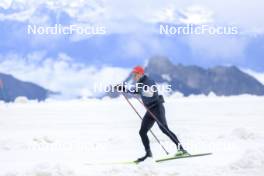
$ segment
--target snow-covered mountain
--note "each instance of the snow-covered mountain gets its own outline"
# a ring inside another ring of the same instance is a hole
[[[252,76],[242,71],[238,68],[234,66],[218,66],[206,69],[198,66],[189,66],[180,64],[174,65],[167,57],[159,56],[151,57],[145,69],[147,75],[148,75],[159,84],[167,84],[171,85],[172,91],[171,93],[176,92],[181,92],[184,96],[188,96],[194,94],[202,94],[207,95],[212,92],[219,96],[225,95],[223,96],[239,95],[243,94],[260,95],[264,95],[264,85]],[[118,93],[110,93],[106,94],[111,97],[117,97]],[[125,81],[129,80],[131,76],[129,76]]]
[[[22,96],[29,98],[27,99],[32,99],[40,101],[44,100],[50,95],[55,93],[53,92],[35,84],[28,82],[21,81],[15,78],[11,75],[0,73],[0,100],[3,100],[7,102],[14,101],[17,97]]]
[[[187,96],[191,94],[204,94],[208,95],[210,92],[214,92],[217,95],[227,95],[225,96],[234,95],[246,94],[259,95],[264,95],[264,86],[257,80],[253,77],[245,73],[238,68],[234,66],[224,67],[226,66],[217,66],[212,68],[206,69],[196,66],[185,66],[180,64],[174,65],[167,57],[157,56],[150,59],[148,64],[146,68],[146,72],[155,80],[159,83],[163,83],[166,82],[171,85],[173,91],[179,91]]]

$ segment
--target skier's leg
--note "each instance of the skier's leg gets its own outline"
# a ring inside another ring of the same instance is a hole
[[[151,128],[154,125],[155,121],[150,115],[148,112],[147,112],[144,117],[142,121],[140,130],[139,131],[140,136],[146,152],[150,151],[149,139],[147,135],[147,133]]]
[[[168,136],[175,144],[177,148],[177,149],[182,150],[183,150],[183,148],[179,141],[177,137],[168,127],[165,115],[165,109],[163,105],[162,104],[158,107],[157,112],[158,110],[157,115],[157,117],[161,124],[158,123],[158,125],[162,132]]]
[[[149,113],[147,112],[144,117],[142,121],[141,127],[139,133],[143,144],[145,149],[146,153],[144,156],[137,159],[137,162],[141,162],[148,158],[148,157],[152,157],[152,153],[150,149],[149,140],[147,134],[147,133],[151,128],[155,122],[155,120],[151,117]]]

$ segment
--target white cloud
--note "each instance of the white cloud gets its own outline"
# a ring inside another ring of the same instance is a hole
[[[188,42],[189,45],[192,49],[193,55],[196,55],[197,57],[201,56],[201,59],[206,59],[210,58],[215,59],[221,59],[227,61],[232,61],[238,58],[242,59],[244,55],[244,51],[246,47],[248,42],[247,39],[233,37],[227,36],[207,35],[203,35],[199,36],[197,35],[195,36],[190,36]]]
[[[247,31],[264,31],[263,12],[264,1],[256,0],[247,1],[233,0],[214,1],[208,0],[193,0],[189,1],[171,0],[164,1],[160,0],[153,1],[151,0],[147,0],[143,2],[138,0],[131,1],[115,0],[111,1],[103,0],[88,0],[90,1],[78,0],[73,1],[71,0],[52,0],[48,1],[44,0],[13,0],[11,8],[18,10],[12,14],[1,14],[1,20],[13,18],[19,20],[24,20],[32,18],[32,10],[36,10],[39,5],[44,4],[49,8],[54,10],[57,12],[65,11],[73,18],[80,22],[102,23],[107,24],[118,24],[124,27],[123,22],[137,20],[143,23],[172,22],[177,23],[181,22],[188,23],[202,23],[213,22],[216,24],[231,24],[236,25]],[[10,1],[1,1],[0,6],[7,8],[10,4]]]
[[[12,1],[8,0],[1,0],[0,3],[0,7],[5,8],[3,9],[8,9],[11,5]]]
[[[179,18],[180,22],[187,24],[203,24],[212,23],[213,21],[213,12],[209,9],[202,6],[191,6],[186,9],[182,10],[180,10],[180,12],[184,17]]]
[[[236,25],[248,33],[264,33],[263,12],[264,1],[256,0],[249,1],[225,0],[216,2],[209,0],[193,0],[189,1],[171,0],[164,1],[160,0],[155,1],[147,0],[143,2],[138,0],[132,1],[115,0],[111,1],[103,0],[93,0],[89,1],[79,0],[74,1],[70,0],[60,0],[56,1],[50,0],[13,0],[12,7],[15,13],[7,14],[0,13],[0,19],[11,19],[36,23],[46,23],[50,20],[48,16],[37,13],[37,7],[44,3],[50,9],[54,10],[59,14],[63,11],[67,12],[74,20],[73,23],[86,25],[87,23],[98,24],[106,27],[106,34],[117,33],[130,33],[132,37],[120,44],[120,50],[127,55],[134,57],[140,57],[144,58],[149,57],[148,51],[153,51],[157,54],[166,54],[166,43],[163,43],[153,35],[159,33],[159,28],[152,24],[159,22],[180,23],[192,23],[196,24],[205,23],[213,23],[213,25]],[[188,46],[190,46],[194,55],[207,57],[199,57],[207,59],[213,58],[217,59],[221,58],[227,61],[231,59],[243,58],[244,51],[249,41],[241,35],[237,38],[233,38],[229,36],[195,36],[186,37]],[[47,49],[56,48],[57,40],[61,39],[61,36],[37,36],[30,36],[30,42],[32,46],[40,45]],[[69,37],[71,41],[89,40],[90,36],[82,36],[74,35]],[[19,36],[23,32],[13,32],[13,36],[15,35]]]
[[[236,25],[242,29],[251,32],[256,28],[261,29],[263,34],[264,30],[263,16],[264,12],[263,11],[264,1],[258,0],[245,1],[235,0],[229,0],[219,1],[219,4],[214,1],[206,0],[202,0],[201,3],[207,4],[208,8],[209,8],[214,11],[216,21],[220,24],[229,24]]]
[[[22,22],[27,20],[31,17],[32,17],[33,12],[34,14],[34,9],[26,9],[28,10],[24,10],[19,12],[12,13],[7,15],[5,14],[1,14],[0,12],[0,21],[3,20],[13,20],[20,21]]]
[[[155,21],[166,22],[171,23],[175,23],[177,21],[176,17],[175,13],[176,15],[176,9],[172,7],[169,7],[162,9],[157,13],[156,14],[155,18],[152,20]]]
[[[0,72],[5,73],[11,74],[17,78],[26,81],[30,81],[38,84],[44,87],[54,91],[58,91],[62,92],[65,97],[82,96],[91,96],[101,92],[94,92],[94,84],[100,84],[107,85],[120,83],[122,81],[128,76],[130,70],[129,69],[114,67],[107,66],[103,66],[99,68],[78,63],[73,62],[72,58],[62,53],[56,58],[46,58],[44,52],[37,52],[29,54],[25,57],[21,57],[15,54],[11,54],[3,56],[0,56]]]

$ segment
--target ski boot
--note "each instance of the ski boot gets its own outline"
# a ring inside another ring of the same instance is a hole
[[[186,156],[190,156],[190,155],[185,149],[181,149],[177,151],[175,155],[177,157]]]
[[[145,155],[142,157],[138,158],[135,162],[138,163],[143,161],[150,157],[151,158],[152,157],[152,153],[151,150],[147,150]]]

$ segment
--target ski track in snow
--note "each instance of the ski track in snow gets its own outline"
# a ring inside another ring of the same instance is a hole
[[[194,158],[174,160],[157,164],[150,160],[138,165],[101,165],[96,163],[133,160],[142,155],[144,151],[138,133],[140,125],[140,120],[122,98],[112,100],[107,98],[100,100],[84,100],[60,101],[50,100],[40,103],[33,101],[24,101],[8,104],[0,103],[0,175],[7,176],[85,176],[89,175],[98,176],[109,175],[113,176],[134,175],[146,176],[159,175],[175,176],[179,175],[190,176],[210,176],[215,175],[222,176],[240,176],[247,175],[262,176],[264,172],[264,132],[263,128],[264,116],[264,97],[244,95],[235,97],[214,97],[194,96],[187,98],[179,97],[167,98],[165,103],[167,119],[170,127],[177,135],[187,150],[192,153],[210,152],[214,155]],[[170,152],[175,153],[175,147],[166,136],[161,133],[155,124],[153,130]],[[153,137],[149,134],[153,153],[156,158],[164,157],[164,153]],[[143,116],[144,110],[137,101],[131,100]],[[90,166],[86,163],[95,163]]]

